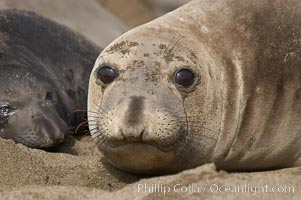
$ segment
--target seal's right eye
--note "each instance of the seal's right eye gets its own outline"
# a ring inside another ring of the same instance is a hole
[[[112,82],[117,78],[118,74],[116,70],[110,66],[109,65],[105,65],[103,66],[98,70],[97,77],[98,80],[105,84],[111,83]]]
[[[183,68],[185,69],[179,69],[181,70],[177,71],[174,77],[174,79],[175,83],[182,86],[186,88],[190,87],[195,81],[195,76],[191,69]]]

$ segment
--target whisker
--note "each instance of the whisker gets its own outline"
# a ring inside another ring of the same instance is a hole
[[[91,141],[93,141],[97,139],[104,138],[104,134],[103,136],[102,132],[96,131],[98,132],[94,132],[96,133],[92,136],[91,134],[92,138],[91,136]],[[95,136],[96,135],[98,136]]]
[[[95,145],[96,146],[100,143],[98,142],[102,140],[103,142],[105,139],[105,137],[103,136],[99,137],[99,136],[95,138],[91,138],[90,142],[92,142],[92,141],[96,143]],[[100,133],[100,135],[101,135],[101,134]],[[96,142],[95,141],[96,139]]]
[[[96,116],[98,117],[94,116],[88,116],[88,118],[86,118],[87,121],[89,117],[91,120],[98,120],[98,121],[106,118],[103,116]]]
[[[88,122],[88,125],[94,125],[95,126],[99,124],[97,122],[93,122],[92,124],[92,122]]]
[[[86,122],[98,122],[100,120],[94,119],[90,120],[86,120]]]
[[[83,134],[88,133],[90,133],[90,130],[86,130],[82,132]]]
[[[84,135],[82,136],[86,136],[90,135],[90,131],[83,132]]]
[[[91,113],[100,114],[97,112],[85,110],[75,110],[71,112],[74,112],[72,113],[79,112],[84,112]]]
[[[88,116],[88,117],[96,119],[104,119],[104,116]]]
[[[94,128],[89,130],[91,132],[99,128],[97,127]]]
[[[95,132],[93,133],[91,132],[92,139],[93,138],[97,138],[102,135],[103,135],[104,131],[95,130]]]
[[[80,127],[81,127],[86,123],[88,123],[88,121],[83,121],[85,122],[80,123],[76,128],[74,133],[77,134]]]
[[[99,127],[97,126],[93,127],[95,128],[89,129],[91,132],[95,130],[99,130]]]
[[[104,138],[99,139],[97,142],[96,142],[94,147],[95,147],[99,145],[104,143],[105,142]]]

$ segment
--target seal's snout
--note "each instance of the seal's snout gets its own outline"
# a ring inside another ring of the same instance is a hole
[[[34,129],[32,134],[35,134],[38,138],[34,141],[37,141],[36,144],[32,143],[31,147],[40,148],[46,148],[60,143],[63,142],[63,141],[68,130],[68,127],[64,120],[60,117],[56,111],[57,110],[46,108],[40,107],[35,116],[33,116],[32,122],[34,126]]]
[[[53,145],[61,143],[64,139],[67,131],[68,130],[67,125],[62,122],[58,119],[49,117],[45,118],[46,117],[40,117],[34,120],[34,131],[38,133],[39,136],[40,134],[40,141],[41,139],[40,147],[44,148],[47,147],[53,146]]]
[[[137,126],[139,127],[132,127],[122,128],[121,127],[120,132],[124,138],[125,142],[143,142],[142,138],[145,131],[145,128],[143,127]]]
[[[124,117],[120,118],[123,120],[117,120],[117,129],[116,134],[112,134],[110,138],[110,140],[111,144],[120,145],[129,143],[134,142],[143,142],[142,138],[145,131],[146,130],[144,112],[145,114],[145,97],[141,96],[130,96],[126,102],[126,103],[121,106],[125,107],[125,112],[120,114]]]
[[[128,107],[124,116],[124,123],[120,123],[120,132],[124,138],[125,141],[130,142],[142,142],[142,136],[145,131],[145,128],[143,124],[144,118],[145,97],[141,96],[131,96],[130,99]]]
[[[131,96],[130,98],[130,102],[128,108],[126,112],[125,119],[124,119],[126,124],[129,126],[136,126],[140,124],[143,119],[144,105],[145,97],[141,96]]]
[[[123,97],[117,101],[115,111],[103,113],[103,118],[109,120],[101,120],[98,122],[99,130],[103,130],[101,134],[105,143],[114,148],[116,148],[125,145],[131,145],[136,146],[138,143],[142,145],[150,145],[162,151],[171,151],[180,147],[185,139],[187,134],[185,127],[185,123],[174,115],[173,112],[181,112],[174,109],[168,108],[166,107],[162,108],[162,101],[158,101],[153,97],[143,93],[143,91],[135,94]]]

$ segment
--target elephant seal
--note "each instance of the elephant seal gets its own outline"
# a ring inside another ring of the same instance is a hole
[[[112,42],[99,56],[90,77],[88,103],[90,127],[93,137],[109,162],[119,169],[134,173],[156,174],[173,173],[214,161],[218,168],[233,171],[254,171],[297,166],[301,165],[301,2],[297,0],[286,1],[266,0],[243,1],[239,0],[195,0],[151,22],[131,30]]]
[[[100,48],[89,42],[81,36],[72,32],[70,29],[35,14],[23,11],[11,10],[1,10],[0,15],[0,126],[0,137],[13,140],[33,148],[46,148],[62,142],[69,128],[78,123],[78,119],[71,113],[76,109],[85,109],[87,103],[86,99],[88,86],[89,75],[96,59],[100,51]]]

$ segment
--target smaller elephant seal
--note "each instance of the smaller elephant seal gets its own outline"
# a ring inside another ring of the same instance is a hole
[[[231,0],[195,0],[151,22],[131,30],[112,42],[99,56],[90,77],[88,107],[91,133],[99,148],[110,163],[119,169],[134,173],[156,174],[173,173],[198,166],[205,163],[214,162],[218,168],[226,170],[245,171],[263,170],[297,166],[301,164],[301,1],[255,0],[251,1]]]
[[[1,10],[0,15],[0,122],[0,137],[13,140],[33,148],[46,148],[57,144],[63,141],[69,128],[80,122],[72,113],[76,109],[86,109],[86,100],[89,76],[95,60],[100,51],[99,47],[92,44],[81,36],[74,33],[67,28],[49,20],[32,13],[14,10]]]

